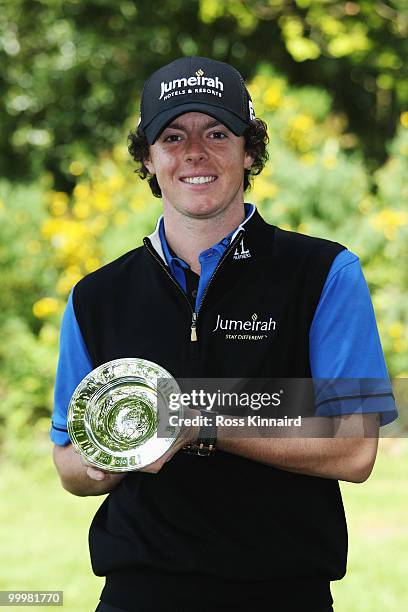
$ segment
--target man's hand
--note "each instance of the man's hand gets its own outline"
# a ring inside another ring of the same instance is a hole
[[[303,438],[301,432],[295,436],[295,431],[286,430],[278,433],[279,437],[263,438],[246,438],[234,437],[228,434],[228,428],[218,429],[217,447],[221,450],[269,465],[284,470],[306,475],[342,480],[358,483],[363,482],[369,477],[375,461],[378,441],[379,416],[374,414],[354,414],[335,417],[318,417],[302,419]],[[328,437],[313,437],[313,432],[324,434]]]
[[[170,459],[180,450],[188,444],[197,440],[199,431],[199,426],[190,426],[188,427],[183,425],[178,437],[169,450],[164,455],[154,462],[139,470],[140,471],[155,474],[157,474]],[[200,415],[199,411],[188,408],[184,408],[184,417],[189,419]]]
[[[79,456],[81,462],[86,468],[86,472],[87,476],[93,480],[100,481],[106,480],[110,480],[112,483],[116,481],[120,482],[126,474],[126,472],[116,472],[103,470],[94,466],[89,462],[82,456],[77,453]]]
[[[72,444],[65,447],[54,445],[54,460],[64,488],[75,495],[82,496],[100,495],[108,493],[118,485],[128,472],[113,472],[103,470],[94,466],[76,452]],[[157,474],[170,459],[181,449],[189,443],[194,441],[198,438],[199,427],[189,426],[183,426],[178,437],[171,447],[164,455],[154,462],[137,471],[141,471],[153,474]],[[201,413],[188,408],[184,410],[184,417],[193,418]]]
[[[126,473],[109,473],[94,467],[81,457],[75,450],[71,443],[66,446],[62,446],[54,445],[53,458],[63,487],[72,494],[79,496],[91,496],[100,495],[108,493],[115,488],[126,475]]]

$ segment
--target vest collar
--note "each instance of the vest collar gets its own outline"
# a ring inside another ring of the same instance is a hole
[[[161,220],[163,219],[163,215],[161,215],[158,220],[154,232],[146,237],[150,242],[152,246],[159,256],[165,265],[167,266],[167,262],[163,250],[160,237],[160,228]]]
[[[251,235],[251,241],[255,240],[253,247],[257,246],[257,251],[259,251],[259,243],[257,244],[256,236],[263,226],[266,228],[269,227],[259,214],[255,205],[249,204],[252,208],[248,215],[232,234],[230,240],[230,244],[240,232],[245,231],[248,235],[248,240]],[[160,225],[164,215],[161,215],[157,222],[154,232],[146,237],[150,242],[153,248],[166,266],[168,265],[164,254],[160,237]]]

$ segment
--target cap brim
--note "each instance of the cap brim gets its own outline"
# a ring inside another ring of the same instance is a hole
[[[143,129],[149,144],[152,145],[163,130],[172,120],[188,112],[200,112],[219,120],[223,124],[237,136],[241,136],[250,123],[243,120],[233,113],[223,108],[202,103],[193,103],[185,103],[167,110],[159,114]]]

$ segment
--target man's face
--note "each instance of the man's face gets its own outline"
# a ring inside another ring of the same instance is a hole
[[[244,151],[244,137],[237,137],[221,123],[208,115],[196,112],[191,112],[178,117],[168,125],[149,149],[149,158],[144,162],[150,173],[155,174],[162,192],[164,209],[169,206],[186,216],[193,218],[211,218],[232,207],[242,207],[243,199],[243,185],[244,169],[249,169],[254,159]]]

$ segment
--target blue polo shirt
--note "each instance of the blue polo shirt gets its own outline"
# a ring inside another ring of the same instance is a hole
[[[334,259],[322,291],[309,333],[310,361],[312,378],[323,383],[317,389],[316,416],[326,416],[357,413],[380,413],[380,425],[386,425],[398,417],[379,336],[370,294],[357,256],[348,250],[343,250]],[[60,352],[56,378],[53,416],[50,437],[56,444],[65,445],[70,442],[66,427],[66,414],[71,397],[76,387],[93,367],[75,316],[71,292],[63,318],[60,339]],[[236,230],[200,254],[201,274],[199,280],[195,309],[198,313],[205,289],[223,254],[229,245]],[[186,291],[186,271],[190,267],[185,261],[171,254],[165,235],[165,225],[162,217],[158,224],[161,247],[169,270],[182,289]],[[352,388],[356,379],[361,379],[363,387],[360,397],[353,397]],[[255,207],[251,204],[245,204],[246,220],[253,214]]]
[[[205,290],[222,256],[229,245],[232,236],[235,232],[235,229],[220,241],[204,251],[199,256],[199,260],[201,267],[201,271],[195,304],[195,311],[198,313]],[[176,256],[172,256],[165,237],[164,220],[162,217],[159,223],[159,234],[163,252],[170,270],[173,276],[178,282],[185,293],[187,291],[186,270],[190,269],[189,265],[183,260]],[[246,220],[252,213],[254,208],[253,205],[245,204]]]

